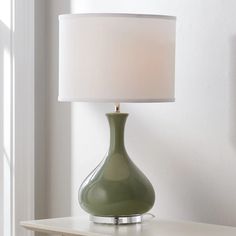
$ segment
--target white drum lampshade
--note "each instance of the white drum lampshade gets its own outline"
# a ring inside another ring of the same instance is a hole
[[[59,101],[114,102],[169,102],[174,101],[174,84],[175,62],[175,17],[155,15],[117,14],[76,14],[72,15],[61,15],[59,18]]]

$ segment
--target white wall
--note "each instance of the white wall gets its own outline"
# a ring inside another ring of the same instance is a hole
[[[236,22],[236,1],[232,0],[225,1],[219,0],[157,0],[122,0],[118,1],[110,0],[71,0],[71,12],[127,12],[177,15],[176,80],[176,102],[171,104],[124,104],[120,109],[131,114],[127,122],[126,137],[126,146],[131,157],[139,167],[143,170],[153,183],[157,194],[157,199],[152,212],[159,217],[184,219],[236,226],[236,127],[235,123],[236,115]],[[79,186],[88,173],[93,169],[105,154],[108,144],[108,126],[104,113],[112,111],[112,105],[106,104],[73,104],[71,111],[66,104],[57,103],[57,56],[58,33],[57,14],[69,12],[68,0],[49,0],[48,5],[48,39],[47,110],[47,174],[48,192],[47,196],[49,215],[54,216],[66,215],[70,212],[74,215],[84,214],[78,205],[77,194]]]

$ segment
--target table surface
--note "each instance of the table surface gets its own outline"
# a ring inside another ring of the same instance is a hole
[[[236,236],[236,228],[232,227],[199,223],[193,222],[179,221],[175,221],[153,218],[155,219],[146,219],[142,224],[126,225],[118,225],[120,226],[108,225],[96,224],[89,222],[88,218],[84,217],[67,217],[63,218],[57,218],[38,220],[29,221],[21,222],[21,226],[33,231],[44,232],[50,234],[56,233],[60,235],[95,236],[109,236],[113,235],[118,236],[122,236],[126,235],[131,236],[199,236]]]

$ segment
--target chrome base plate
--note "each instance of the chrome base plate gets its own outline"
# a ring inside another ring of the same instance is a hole
[[[138,215],[124,216],[109,216],[111,217],[96,216],[90,215],[90,221],[95,222],[93,223],[104,224],[120,225],[125,224],[132,224],[141,223],[142,221],[142,215]]]

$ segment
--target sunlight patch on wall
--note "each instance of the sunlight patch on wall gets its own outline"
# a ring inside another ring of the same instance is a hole
[[[3,196],[4,218],[3,216],[4,222],[4,234],[2,235],[10,235],[11,217],[11,210],[10,212],[11,206],[11,56],[9,51],[5,49],[4,51],[3,58],[3,69],[4,73],[3,80],[3,164],[4,162],[3,168],[4,172],[3,179]]]
[[[0,139],[1,150],[0,173],[0,195],[1,193],[0,202],[0,235],[6,236],[10,236],[12,232],[11,229],[12,213],[12,209],[11,205],[12,201],[12,163],[11,159],[12,155],[12,89],[12,73],[11,44],[11,27],[12,21],[11,17],[12,9],[11,10],[12,0],[0,0],[0,36],[1,34],[0,43],[0,87],[1,91],[0,96],[0,130],[1,134]]]
[[[10,30],[11,27],[11,9],[12,1],[10,0],[0,0],[0,21],[6,25]]]

